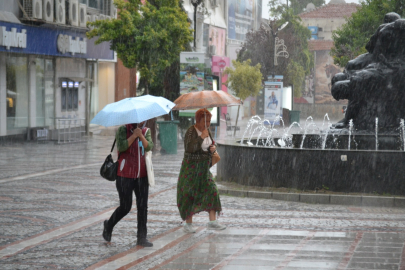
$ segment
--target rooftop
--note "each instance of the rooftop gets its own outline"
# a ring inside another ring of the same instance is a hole
[[[360,7],[360,5],[353,3],[343,3],[339,4],[332,4],[324,5],[313,10],[299,14],[299,15],[302,19],[311,18],[342,18],[349,17],[353,14],[352,13],[356,12],[358,7]]]

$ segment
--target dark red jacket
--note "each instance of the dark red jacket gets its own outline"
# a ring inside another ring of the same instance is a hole
[[[147,173],[145,159],[145,155],[142,155],[142,149],[139,145],[139,138],[137,138],[126,151],[119,153],[119,158],[118,160],[119,164],[117,172],[118,176],[129,178],[137,178],[146,177]],[[146,127],[142,129],[142,134],[145,136],[147,129]],[[131,134],[127,134],[127,140]],[[146,152],[144,149],[144,154]]]

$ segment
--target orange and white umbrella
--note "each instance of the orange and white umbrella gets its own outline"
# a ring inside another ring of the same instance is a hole
[[[188,93],[182,95],[174,101],[175,105],[171,110],[178,110],[197,109],[228,106],[242,105],[241,101],[229,94],[221,90],[217,91],[209,90],[203,90],[201,91],[197,91]]]

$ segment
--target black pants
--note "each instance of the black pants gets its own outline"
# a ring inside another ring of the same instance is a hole
[[[148,194],[149,186],[147,177],[132,179],[134,178],[128,178],[117,176],[116,182],[116,186],[119,196],[120,201],[120,205],[114,212],[108,221],[108,229],[112,231],[112,230],[117,223],[130,212],[132,205],[132,192],[134,191],[136,198],[138,227],[137,228],[137,238],[140,239],[146,238],[147,234],[147,214]]]

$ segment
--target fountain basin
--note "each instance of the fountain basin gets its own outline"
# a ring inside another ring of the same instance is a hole
[[[324,143],[325,143],[325,149],[349,149],[349,134],[328,134],[326,138],[326,142],[324,142],[324,138],[325,134],[293,134],[292,143],[294,148],[303,148],[318,149],[322,149]],[[350,136],[350,150],[376,150],[376,138],[375,134],[355,134]],[[403,146],[403,142],[398,134],[378,134],[378,150],[402,150]],[[302,143],[303,138],[304,142]]]
[[[405,195],[405,151],[382,150],[378,151],[373,150],[313,149],[281,148],[276,147],[272,148],[249,146],[230,141],[218,141],[218,151],[221,156],[221,160],[217,165],[217,177],[218,181],[233,182],[247,186],[292,188],[302,190],[313,190],[325,187],[331,191],[342,192],[354,192],[399,195]]]

